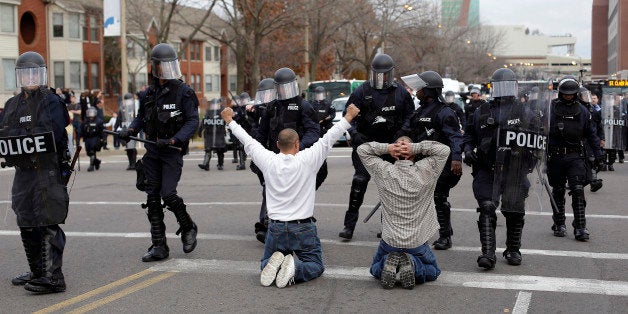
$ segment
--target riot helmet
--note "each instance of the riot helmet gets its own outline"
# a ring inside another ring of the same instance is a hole
[[[455,99],[455,93],[452,91],[447,91],[444,96],[445,102],[446,104],[450,104],[454,103]]]
[[[166,43],[160,43],[153,48],[151,52],[151,71],[154,77],[165,80],[173,79],[177,79],[182,76],[179,61],[176,52],[172,46]]]
[[[474,87],[474,88],[471,89],[470,92],[471,95],[475,94],[479,95],[480,94],[480,90],[479,89]]]
[[[573,78],[569,77],[565,78],[564,78],[559,82],[558,86],[558,90],[559,94],[572,95],[573,95],[579,92],[580,88],[580,84]]]
[[[299,90],[296,75],[292,69],[288,68],[281,68],[275,72],[274,77],[275,86],[277,94],[277,98],[280,100],[284,100],[293,98],[299,96]]]
[[[275,87],[275,83],[273,78],[265,78],[258,83],[258,85],[255,97],[255,104],[260,105],[269,103],[277,99],[277,93]]]
[[[580,87],[578,92],[578,96],[580,100],[586,104],[590,104],[592,101],[592,95],[590,91],[588,89],[584,87]]]
[[[315,100],[318,101],[323,101],[325,98],[325,90],[323,86],[319,86],[315,88]]]
[[[123,104],[128,107],[132,106],[134,103],[134,99],[133,94],[129,93],[126,93],[123,97]]]
[[[383,53],[375,56],[371,64],[371,69],[369,81],[372,88],[377,89],[384,89],[388,88],[392,86],[394,81],[394,63],[392,58],[388,55]]]
[[[25,88],[30,87],[30,88],[42,86],[47,84],[47,74],[45,61],[39,53],[31,51],[29,51],[20,55],[17,60],[15,65],[16,83],[17,88]]]
[[[491,81],[492,89],[491,94],[493,98],[504,97],[513,97],[517,96],[518,89],[518,85],[515,74],[511,69],[506,68],[502,68],[495,71],[492,76]]]
[[[86,117],[92,119],[96,117],[97,113],[97,109],[94,107],[89,107],[86,111]]]
[[[233,95],[232,98],[232,106],[238,107],[242,106],[240,99],[241,98],[237,95]]]
[[[221,106],[221,104],[220,99],[214,98],[210,100],[209,105],[209,109],[212,110],[219,110]]]
[[[533,87],[532,87],[529,93],[529,100],[537,100],[539,99],[539,95],[540,91],[539,87],[535,86]]]
[[[444,86],[443,81],[441,77],[437,72],[433,71],[426,71],[418,75],[427,85],[424,88],[425,95],[432,98],[437,98],[442,93],[442,89]]]
[[[249,94],[246,92],[242,92],[240,95],[240,101],[242,106],[245,106],[250,104],[251,100]]]

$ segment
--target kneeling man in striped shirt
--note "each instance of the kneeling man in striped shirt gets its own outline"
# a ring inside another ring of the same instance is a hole
[[[243,144],[246,153],[263,173],[266,183],[266,202],[269,221],[265,243],[264,254],[261,261],[261,274],[260,281],[263,286],[270,286],[274,281],[279,289],[297,282],[305,282],[321,276],[324,270],[321,245],[317,232],[313,215],[315,195],[316,174],[328,155],[332,146],[350,127],[350,123],[360,111],[354,104],[347,106],[346,116],[338,122],[320,139],[309,148],[299,151],[299,137],[296,131],[288,128],[279,132],[277,144],[280,152],[276,153],[266,149],[233,120],[233,112],[231,108],[225,108],[220,114],[234,134]],[[295,252],[297,259],[292,256]]]
[[[382,239],[373,260],[370,272],[374,277],[379,279],[385,289],[394,288],[398,277],[403,288],[413,289],[416,282],[434,281],[440,273],[435,257],[426,242],[438,231],[439,227],[437,220],[433,195],[438,178],[450,153],[450,147],[434,141],[423,141],[419,143],[412,143],[410,138],[403,136],[392,144],[371,142],[360,145],[356,151],[376,184],[382,205]],[[394,164],[384,160],[380,156],[388,153],[397,159]]]

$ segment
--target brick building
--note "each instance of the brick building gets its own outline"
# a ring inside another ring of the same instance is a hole
[[[616,79],[628,79],[628,2],[616,0],[593,0],[592,9],[592,63],[591,68],[592,74],[592,78],[603,79],[611,78]]]
[[[102,90],[107,94],[106,111],[114,111],[119,90],[119,86],[107,83],[106,75],[107,69],[116,65],[106,64],[104,51],[105,41],[103,34],[103,0],[0,0],[0,73],[0,106],[2,106],[15,90],[14,68],[16,59],[21,53],[32,50],[41,54],[47,62],[49,86],[70,88],[76,92],[98,89]],[[191,39],[189,43],[181,53],[181,63],[182,79],[196,90],[199,99],[226,96],[228,90],[236,90],[235,64],[230,63],[226,48],[199,33]],[[142,48],[148,40],[153,47],[155,40],[142,34],[150,34],[150,28],[147,33],[137,29],[127,28],[127,37],[135,40],[128,40],[127,48],[130,90],[137,90],[148,82],[148,68],[146,60],[147,52]],[[179,21],[178,27],[173,27],[168,40],[177,50],[185,41],[191,32],[190,27]],[[202,14],[203,10],[182,7],[175,18],[185,15]],[[157,27],[151,13],[155,8],[146,7],[142,13],[152,19],[151,27]],[[129,17],[129,7],[127,3],[127,21]],[[213,14],[212,21],[220,20]]]

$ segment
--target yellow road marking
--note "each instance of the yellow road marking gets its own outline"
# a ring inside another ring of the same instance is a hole
[[[92,297],[105,292],[134,280],[135,280],[153,272],[152,270],[147,269],[145,270],[134,274],[93,290],[83,294],[51,306],[38,311],[33,314],[45,314],[54,312]]]
[[[150,286],[158,282],[166,279],[176,274],[177,273],[171,272],[167,272],[169,273],[164,273],[134,285],[109,296],[93,302],[69,312],[67,313],[74,314],[81,314],[95,309],[99,307],[123,297],[131,294],[137,291]]]

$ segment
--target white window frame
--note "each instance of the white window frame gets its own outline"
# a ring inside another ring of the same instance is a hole
[[[2,25],[0,25],[0,33],[13,34],[15,34],[17,29],[16,24],[16,6],[11,4],[4,3],[0,3],[0,8],[6,9],[6,10],[10,9],[11,11],[11,19],[12,21],[11,30],[6,30],[2,29]],[[2,17],[1,14],[0,17]],[[4,20],[4,19],[5,18],[1,19]]]

